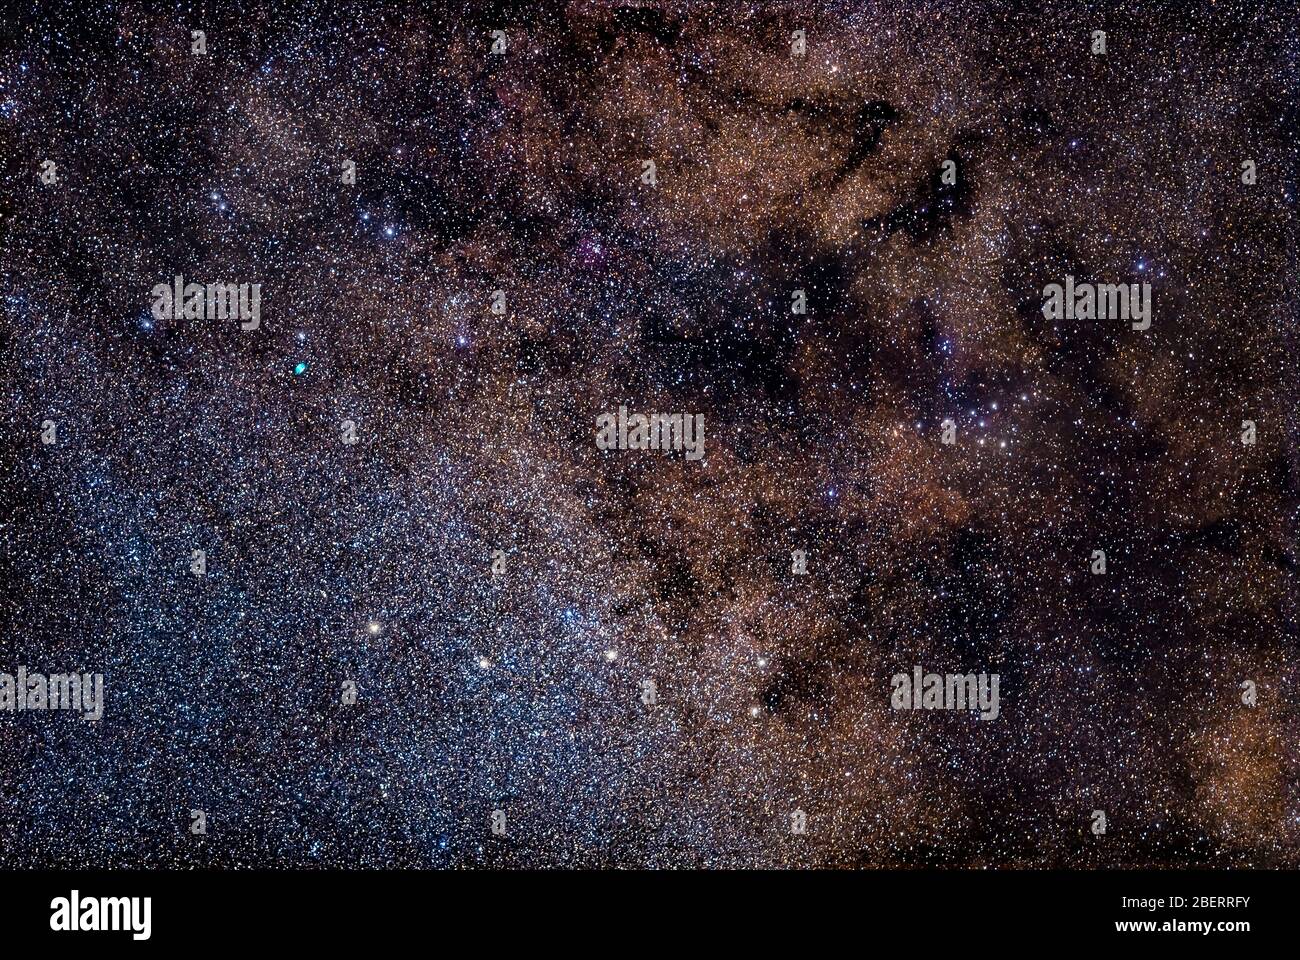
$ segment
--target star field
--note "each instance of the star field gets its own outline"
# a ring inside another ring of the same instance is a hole
[[[892,3],[473,4],[418,13],[376,5],[176,4],[27,5],[0,34],[0,577],[0,670],[102,672],[105,717],[0,710],[0,864],[9,867],[449,867],[1300,866],[1297,652],[1296,17],[1287,3]],[[703,415],[704,458],[596,446],[596,418],[619,408]],[[925,671],[1000,675],[1000,715],[891,708],[891,676]],[[1042,290],[1066,278],[1151,286],[1150,329],[1115,318],[1048,319]],[[151,289],[184,280],[260,284],[260,321],[158,318]]]

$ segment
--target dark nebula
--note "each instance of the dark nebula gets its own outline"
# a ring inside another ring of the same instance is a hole
[[[578,0],[545,5],[219,4],[24,4],[0,30],[0,672],[103,674],[103,719],[68,710],[0,708],[0,867],[435,867],[1300,866],[1296,219],[1298,22],[1293,4],[1247,0],[621,4]],[[702,452],[599,448],[598,420],[620,409],[703,417]],[[894,678],[914,670],[999,677],[999,711],[894,708]],[[1079,283],[1151,285],[1149,329],[1121,317],[1048,318],[1044,290],[1069,276]],[[155,286],[184,282],[259,285],[259,317],[158,315]]]

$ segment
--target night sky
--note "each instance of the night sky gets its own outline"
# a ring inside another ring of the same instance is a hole
[[[377,5],[25,4],[0,33],[0,672],[102,672],[106,707],[96,723],[66,711],[0,712],[0,866],[449,867],[1300,866],[1296,210],[1299,28],[1293,3],[1216,2],[884,3],[475,4],[438,14]],[[924,670],[1000,676],[1000,715],[891,707],[891,676]],[[618,410],[703,415],[705,454],[597,448],[597,418]],[[1151,284],[1150,329],[1116,318],[1048,319],[1042,291],[1070,275],[1079,283]],[[260,322],[155,317],[152,288],[188,281],[260,284]]]

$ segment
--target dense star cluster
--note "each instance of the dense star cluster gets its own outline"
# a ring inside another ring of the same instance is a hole
[[[0,866],[713,867],[1300,865],[1296,542],[1300,519],[1296,357],[1297,19],[1290,3],[1150,2],[587,3],[422,9],[375,5],[32,4],[0,33],[0,577],[0,672],[103,674],[103,719],[68,710],[0,708]],[[999,711],[898,708],[895,676],[923,672],[998,676]],[[704,456],[597,444],[599,419],[620,410],[694,417]],[[1121,316],[1049,317],[1043,289],[1076,283],[1149,285],[1150,328]],[[257,317],[160,310],[156,286],[257,284]]]

